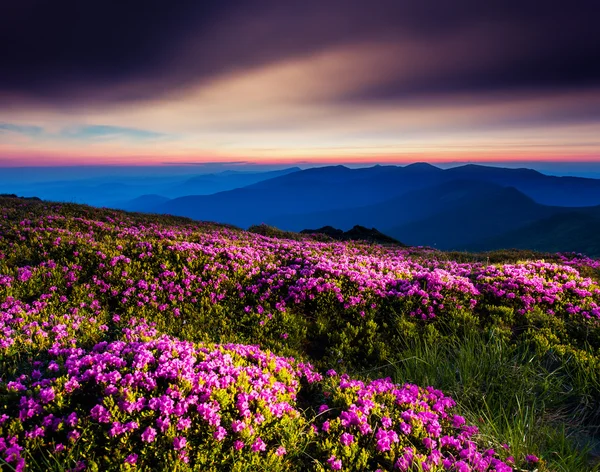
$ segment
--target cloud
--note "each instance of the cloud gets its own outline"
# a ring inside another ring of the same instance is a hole
[[[93,125],[89,126],[84,126],[72,127],[61,130],[58,136],[63,139],[70,140],[92,141],[97,140],[117,140],[122,139],[138,141],[149,140],[153,140],[165,137],[165,134],[159,133],[153,131],[115,126],[101,125]]]
[[[173,2],[166,0],[99,1],[59,0],[55,2],[23,0],[4,7],[0,23],[0,56],[3,62],[3,72],[0,76],[0,103],[40,102],[69,106],[148,100],[173,95],[231,74],[238,74],[327,51],[374,43],[385,44],[393,51],[415,43],[423,53],[412,62],[426,72],[413,80],[398,77],[396,63],[406,64],[402,54],[377,67],[379,80],[348,96],[347,100],[384,100],[414,95],[533,89],[562,90],[600,85],[600,54],[594,46],[600,42],[600,31],[595,20],[600,8],[595,0],[580,0],[575,4],[561,1],[505,0],[440,2],[436,0],[380,0],[374,3],[361,0],[218,0]]]
[[[38,126],[22,125],[7,123],[0,123],[0,133],[15,133],[21,135],[29,136],[34,137],[40,136],[43,132],[43,128]]]
[[[168,2],[164,0],[94,1],[59,0],[51,5],[41,0],[12,1],[0,17],[0,121],[22,128],[1,128],[0,158],[19,154],[117,159],[188,162],[272,159],[371,158],[378,153],[386,158],[411,153],[450,153],[452,158],[490,153],[538,152],[553,156],[579,154],[588,158],[600,148],[600,54],[594,45],[600,43],[596,0],[569,2],[526,0],[490,0],[485,2],[422,0],[300,0],[221,0]]]
[[[27,124],[4,123],[0,122],[0,136],[3,136],[3,144],[8,145],[44,147],[49,148],[59,146],[73,146],[105,144],[127,144],[154,143],[174,138],[166,134],[142,129],[104,125],[82,125],[58,126],[51,122],[46,126]]]

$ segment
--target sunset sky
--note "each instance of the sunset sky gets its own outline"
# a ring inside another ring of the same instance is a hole
[[[192,1],[22,0],[4,3],[0,10],[0,166],[126,164],[130,165],[244,161],[264,163],[337,162],[554,161],[600,161],[600,8],[597,0],[557,1],[521,0],[468,1],[464,0],[296,0]]]

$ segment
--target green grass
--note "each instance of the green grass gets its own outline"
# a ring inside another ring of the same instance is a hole
[[[598,460],[598,444],[592,444],[590,428],[580,426],[585,418],[578,417],[571,400],[578,395],[577,386],[585,385],[585,379],[573,379],[565,365],[537,354],[526,346],[511,344],[493,332],[485,333],[472,332],[466,337],[442,343],[431,343],[419,338],[409,339],[398,351],[397,358],[402,359],[388,367],[395,382],[410,382],[439,388],[459,401],[458,407],[469,422],[479,427],[481,438],[496,450],[504,446],[493,438],[502,438],[509,447],[511,455],[535,454],[545,460],[549,470],[571,472],[600,471]]]

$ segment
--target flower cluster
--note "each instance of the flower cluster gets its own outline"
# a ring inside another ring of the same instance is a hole
[[[80,441],[91,441],[112,451],[111,459],[102,467],[115,467],[114,461],[132,464],[140,461],[168,466],[165,460],[204,466],[210,459],[225,464],[228,451],[245,451],[257,454],[256,460],[284,460],[286,450],[295,447],[290,438],[278,432],[291,426],[301,432],[304,421],[295,403],[301,382],[316,382],[322,378],[309,365],[273,355],[250,345],[199,346],[162,335],[147,341],[147,326],[140,322],[128,335],[129,341],[102,342],[89,349],[53,346],[44,356],[49,360],[35,362],[35,370],[0,384],[0,394],[5,399],[7,408],[0,425],[0,452],[6,461],[21,470],[25,463],[21,448],[45,448],[59,459],[71,457]],[[210,458],[205,451],[211,451],[217,456]]]
[[[42,449],[59,459],[72,460],[83,470],[88,465],[79,455],[79,443],[87,442],[99,448],[88,452],[87,458],[105,469],[148,464],[165,469],[181,463],[193,468],[218,465],[224,470],[240,461],[283,469],[288,452],[308,447],[316,461],[309,466],[318,470],[325,463],[333,470],[393,469],[398,470],[476,470],[504,472],[512,469],[489,449],[483,451],[473,437],[478,431],[452,412],[455,402],[432,387],[420,388],[414,385],[396,385],[386,378],[365,383],[331,371],[325,380],[307,364],[276,356],[249,345],[199,346],[162,335],[148,339],[148,326],[141,322],[127,333],[129,341],[101,342],[90,349],[54,347],[47,352],[48,361],[35,363],[35,371],[0,384],[0,393],[6,400],[7,412],[0,418],[0,453],[6,462],[23,471],[27,464],[22,449],[27,448],[34,457]],[[318,415],[312,417],[297,407],[297,397],[304,384],[320,390],[327,403],[320,406]],[[111,457],[102,456],[101,448],[111,449]]]
[[[517,265],[506,264],[499,266],[491,266],[481,269],[475,276],[476,283],[481,292],[490,297],[500,299],[508,299],[517,307],[517,311],[522,314],[530,311],[535,307],[545,308],[548,314],[554,315],[558,312],[565,314],[581,316],[586,319],[600,320],[600,287],[589,278],[583,278],[575,268],[558,264],[536,261]]]
[[[420,388],[412,384],[399,385],[392,383],[390,379],[379,379],[367,383],[351,379],[346,375],[338,376],[334,373],[326,382],[327,403],[320,407],[318,431],[318,443],[322,455],[329,455],[326,461],[331,470],[397,470],[402,471],[417,470],[430,471],[439,470],[512,472],[512,467],[500,459],[493,449],[482,449],[474,439],[478,431],[476,427],[466,425],[463,417],[452,413],[455,401],[432,387]]]

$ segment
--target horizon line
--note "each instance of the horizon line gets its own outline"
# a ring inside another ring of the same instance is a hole
[[[539,159],[507,159],[505,160],[394,160],[387,161],[373,160],[334,160],[312,161],[301,160],[295,161],[217,161],[195,162],[159,162],[133,163],[129,162],[119,163],[59,163],[55,164],[37,163],[0,163],[0,169],[60,168],[175,168],[214,167],[276,167],[288,166],[293,167],[340,166],[407,166],[417,164],[426,164],[434,166],[463,165],[477,165],[484,166],[508,164],[512,166],[520,164],[535,165],[545,164],[560,165],[600,165],[600,160],[573,160]]]

